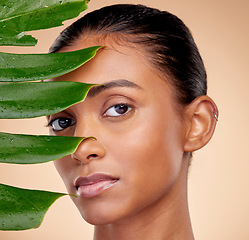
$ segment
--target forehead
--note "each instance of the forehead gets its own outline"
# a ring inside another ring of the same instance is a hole
[[[64,81],[74,81],[95,84],[105,84],[119,80],[126,80],[133,83],[138,87],[132,89],[139,94],[144,94],[140,96],[143,98],[163,100],[170,102],[175,106],[175,101],[171,87],[168,82],[157,73],[148,63],[145,58],[144,54],[139,51],[139,49],[128,44],[123,45],[122,42],[117,42],[116,38],[105,38],[89,37],[87,38],[83,38],[74,43],[75,45],[65,48],[64,51],[73,51],[93,46],[100,45],[105,46],[98,51],[95,57],[79,68],[69,73],[59,77],[55,80]],[[132,90],[126,83],[124,87],[123,81],[120,87],[115,82],[115,87],[119,87],[122,91],[126,91],[127,87]],[[145,91],[140,91],[142,89]]]
[[[152,60],[151,54],[146,51],[146,47],[138,43],[133,43],[131,39],[124,34],[119,33],[109,34],[100,34],[92,32],[91,33],[87,33],[76,40],[69,46],[64,47],[60,52],[73,51],[94,46],[103,46],[105,47],[98,52],[105,51],[115,51],[121,54],[125,55],[129,55],[133,58],[141,62],[141,64],[145,65],[157,74],[158,74],[163,78],[161,71],[155,66]]]
[[[139,45],[131,42],[126,39],[128,38],[124,36],[126,35],[115,33],[117,34],[103,34],[91,32],[92,33],[86,33],[74,41],[73,41],[71,45],[62,48],[61,52],[66,51],[73,51],[77,50],[94,46],[105,46],[105,49],[110,50],[123,51],[120,49],[124,48],[124,52],[125,52],[129,49],[127,48],[133,48],[131,49],[136,50],[136,53],[142,55],[143,50],[139,48]]]
[[[69,75],[72,81],[82,81],[82,79],[78,79],[78,75],[84,75],[85,77],[90,74],[99,76],[94,79],[98,80],[100,76],[105,79],[105,83],[109,78],[117,78],[122,75],[132,78],[131,80],[134,80],[142,75],[146,74],[155,75],[159,75],[157,71],[150,65],[148,60],[147,60],[143,50],[139,48],[136,44],[126,42],[117,36],[108,36],[88,35],[82,37],[74,42],[72,46],[68,46],[62,49],[61,52],[73,51],[94,46],[103,46],[103,48],[98,51],[95,57],[78,69],[70,73],[57,78],[57,80],[69,80]]]

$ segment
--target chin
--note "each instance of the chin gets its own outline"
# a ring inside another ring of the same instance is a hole
[[[90,224],[95,225],[104,225],[111,224],[115,222],[118,222],[122,217],[121,218],[120,214],[115,214],[114,212],[110,211],[100,211],[99,209],[97,210],[88,210],[80,211],[81,215],[84,220]]]
[[[114,199],[107,199],[103,198],[99,197],[101,198],[83,199],[73,199],[73,200],[81,215],[84,220],[90,224],[95,225],[104,225],[121,222],[134,213],[134,210],[130,203],[125,201]]]
[[[84,220],[90,224],[95,225],[100,225],[109,224],[116,221],[120,218],[120,211],[115,210],[115,207],[111,204],[106,203],[102,201],[95,201],[95,199],[84,199],[83,201],[79,199],[73,199],[73,200],[81,215]]]
[[[115,219],[110,218],[110,216],[102,216],[98,214],[91,214],[87,215],[84,213],[82,214],[81,214],[84,220],[90,224],[93,225],[97,226],[98,225],[104,225],[111,224],[115,222],[116,222]]]

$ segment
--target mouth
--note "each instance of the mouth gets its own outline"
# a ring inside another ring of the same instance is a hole
[[[76,193],[78,197],[90,198],[98,195],[114,186],[118,181],[120,179],[113,177],[113,176],[101,173],[95,173],[84,177],[79,177],[75,182]]]

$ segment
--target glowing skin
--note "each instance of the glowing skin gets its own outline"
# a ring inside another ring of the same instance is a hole
[[[105,88],[98,87],[91,91],[85,101],[75,105],[62,112],[49,117],[51,134],[70,136],[82,136],[87,137],[94,136],[97,140],[87,139],[81,143],[75,153],[56,161],[55,165],[65,183],[69,193],[74,194],[78,193],[79,197],[71,197],[85,220],[95,225],[95,239],[158,239],[179,239],[189,240],[193,238],[188,212],[186,192],[188,161],[188,155],[184,150],[186,138],[186,125],[176,110],[176,106],[171,87],[149,65],[142,55],[131,47],[113,43],[112,39],[107,40],[103,43],[106,47],[100,50],[95,57],[83,66],[73,72],[58,78],[56,80],[106,84]],[[106,174],[111,179],[92,185],[81,188],[91,195],[87,196],[75,188],[75,182],[81,177],[91,176],[97,173]],[[89,39],[67,49],[64,51],[74,50],[100,44],[99,42]]]

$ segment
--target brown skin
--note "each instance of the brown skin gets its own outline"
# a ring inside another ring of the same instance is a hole
[[[52,134],[70,136],[93,136],[98,140],[86,139],[80,144],[75,153],[56,161],[55,165],[65,183],[69,193],[76,194],[74,183],[77,178],[98,172],[105,173],[119,178],[117,184],[93,198],[72,198],[84,219],[95,226],[94,240],[126,239],[189,240],[194,240],[189,216],[187,200],[187,177],[189,161],[189,153],[203,147],[210,139],[215,128],[216,121],[212,113],[217,113],[217,109],[211,98],[202,95],[186,108],[182,108],[181,115],[176,108],[175,98],[172,94],[172,88],[147,62],[144,57],[131,47],[120,44],[115,44],[111,38],[107,38],[102,44],[107,46],[100,50],[94,58],[78,69],[55,80],[64,81],[73,81],[102,84],[122,79],[135,83],[138,87],[130,86],[117,86],[106,89],[93,96],[88,96],[85,101],[77,104],[60,113],[49,116],[49,120],[61,117],[73,119],[74,124],[60,131],[50,130]],[[79,41],[73,46],[64,50],[70,51],[100,44],[94,37],[87,40]],[[126,104],[130,107],[125,113],[117,116],[114,108],[115,104]]]

